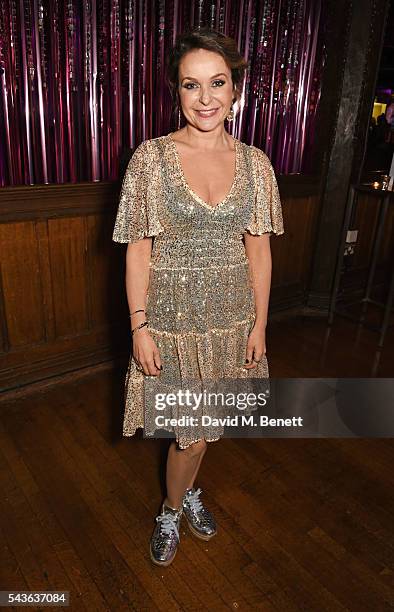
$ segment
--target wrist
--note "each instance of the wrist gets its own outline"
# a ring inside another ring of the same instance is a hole
[[[144,309],[143,311],[133,312],[133,313],[129,315],[131,323],[135,324],[140,322],[143,321],[146,317],[146,313]]]
[[[148,320],[145,318],[140,322],[136,324],[131,326],[131,334],[133,337],[135,333],[147,327],[149,324]]]
[[[134,337],[138,335],[143,335],[150,332],[149,331],[148,326],[143,326],[143,327],[135,329],[133,333],[132,332],[132,337]]]

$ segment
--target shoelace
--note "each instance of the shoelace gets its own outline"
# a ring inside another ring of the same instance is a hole
[[[156,517],[156,521],[161,524],[161,529],[165,535],[170,535],[174,531],[179,541],[179,532],[176,523],[176,517],[169,513],[163,513]]]
[[[193,493],[187,495],[187,499],[191,506],[192,510],[198,512],[203,510],[203,505],[200,499],[199,500],[199,496],[202,492],[201,488],[196,489]]]

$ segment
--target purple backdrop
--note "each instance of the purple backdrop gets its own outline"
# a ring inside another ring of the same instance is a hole
[[[236,119],[228,130],[243,141],[261,148],[269,155],[277,173],[308,172],[325,56],[321,0],[210,0],[42,0],[0,0],[0,186],[12,185],[112,180],[118,179],[120,153],[127,147],[133,148],[143,140],[164,134],[178,127],[172,112],[171,98],[164,81],[164,60],[178,33],[190,26],[209,25],[233,37],[250,65]]]

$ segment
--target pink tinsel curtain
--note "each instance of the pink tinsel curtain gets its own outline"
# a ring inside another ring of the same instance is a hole
[[[250,63],[244,86],[244,94],[231,130],[240,139],[261,148],[269,155],[277,172],[286,174],[308,171],[325,58],[323,2],[318,0],[65,0],[0,0],[0,186],[110,180],[118,179],[120,155],[127,148],[134,148],[143,140],[165,134],[178,127],[172,114],[171,98],[164,81],[164,60],[178,33],[189,27],[208,25],[235,38],[242,53]]]

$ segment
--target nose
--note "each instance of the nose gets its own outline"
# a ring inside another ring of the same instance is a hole
[[[201,87],[200,94],[200,102],[205,105],[209,104],[211,97],[210,93],[209,92],[209,88]]]

